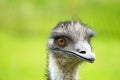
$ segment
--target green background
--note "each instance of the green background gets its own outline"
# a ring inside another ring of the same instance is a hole
[[[46,49],[46,45],[50,30],[55,26],[58,22],[66,20],[77,19],[79,18],[82,22],[87,24],[92,27],[95,31],[96,33],[96,37],[92,39],[93,51],[94,51],[96,55],[96,59],[95,63],[92,64],[88,63],[83,64],[81,68],[80,75],[80,79],[83,80],[120,80],[120,26],[120,1],[118,0],[0,0],[0,80],[45,80],[46,67],[47,57],[46,53],[47,53]]]

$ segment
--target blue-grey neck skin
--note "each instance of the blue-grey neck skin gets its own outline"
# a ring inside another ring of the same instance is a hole
[[[94,34],[93,30],[87,26],[83,24],[78,21],[65,21],[60,23],[52,29],[50,36],[48,40],[47,48],[48,52],[48,80],[78,80],[78,76],[79,68],[80,64],[84,62],[85,61],[92,63],[95,59],[95,55],[92,53],[92,49],[90,43],[90,38],[95,35]],[[60,38],[58,37],[64,37],[66,40],[66,44],[63,48],[63,46],[59,46],[56,42],[56,38]]]

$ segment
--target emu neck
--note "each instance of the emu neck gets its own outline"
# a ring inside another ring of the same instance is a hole
[[[49,67],[48,65],[49,71],[49,80],[78,80],[78,71],[80,70],[78,70],[80,62],[77,60],[70,59],[58,56],[54,54],[55,55],[51,54],[49,56]]]

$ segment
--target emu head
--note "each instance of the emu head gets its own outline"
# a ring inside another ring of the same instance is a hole
[[[94,34],[94,33],[92,29],[81,23],[77,21],[65,21],[60,23],[54,28],[53,29],[51,32],[50,36],[48,40],[48,47],[47,47],[49,52],[51,52],[48,54],[52,54],[63,59],[69,59],[81,61],[81,62],[86,61],[91,63],[94,62],[95,58],[95,56],[92,52],[92,47],[91,49],[90,40],[92,36],[93,38]]]

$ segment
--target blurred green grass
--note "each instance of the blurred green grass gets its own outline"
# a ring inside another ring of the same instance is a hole
[[[46,46],[47,39],[49,35],[50,30],[60,21],[68,20],[72,18],[73,17],[79,17],[82,22],[87,24],[93,28],[96,32],[96,37],[92,39],[93,49],[93,50],[96,54],[96,59],[95,63],[91,65],[91,64],[87,63],[83,64],[80,72],[80,79],[83,80],[119,80],[120,78],[120,70],[119,68],[120,64],[119,60],[120,53],[119,49],[120,41],[120,1],[118,0],[113,0],[115,1],[109,0],[90,0],[92,1],[86,0],[65,0],[67,1],[61,0],[49,0],[51,1],[45,0],[12,0],[0,0],[0,80],[45,80],[46,67],[47,63]]]

